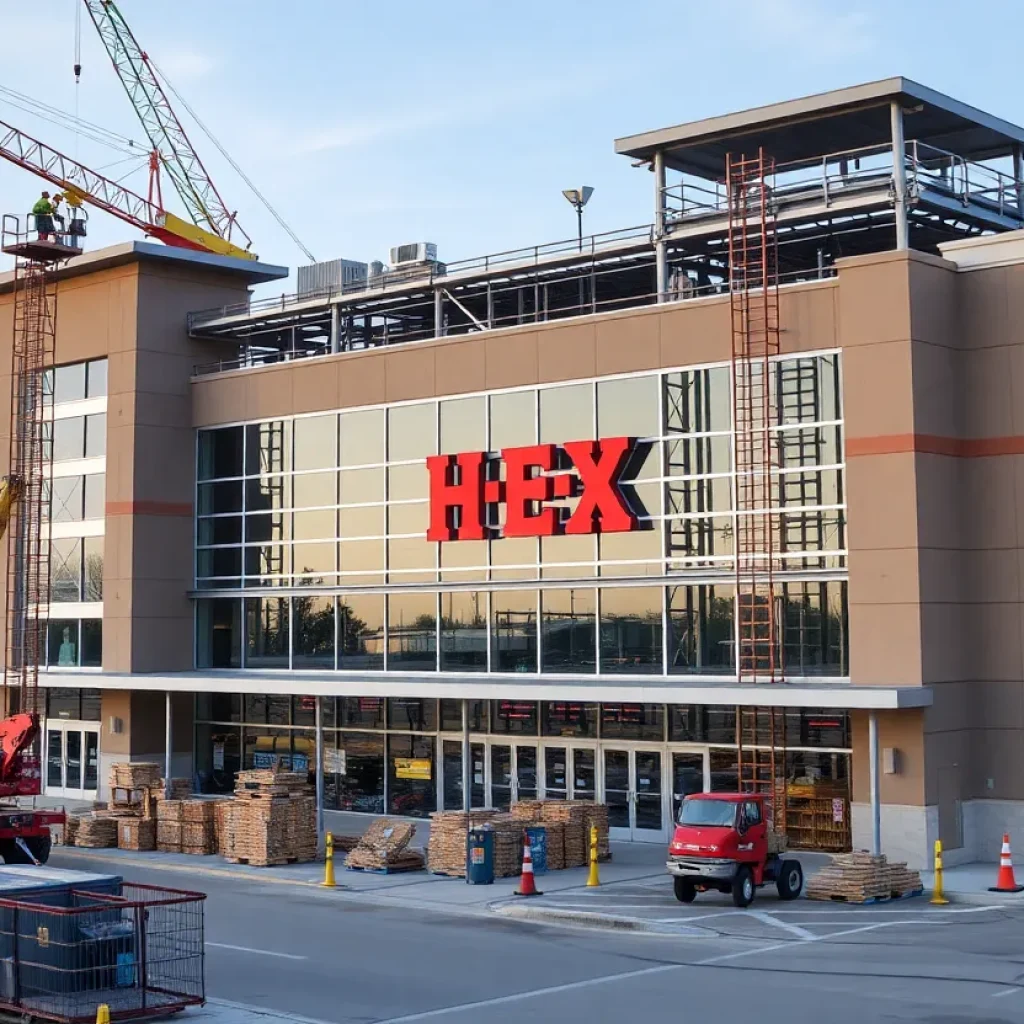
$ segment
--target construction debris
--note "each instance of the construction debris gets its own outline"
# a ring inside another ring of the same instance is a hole
[[[807,899],[856,903],[871,903],[920,893],[923,888],[919,873],[908,869],[904,862],[889,864],[885,855],[874,855],[864,852],[834,855],[831,863],[809,879],[805,892]]]
[[[364,870],[385,873],[423,869],[425,861],[422,852],[409,850],[408,846],[416,830],[415,824],[385,818],[373,821],[346,859],[346,867],[355,870]]]

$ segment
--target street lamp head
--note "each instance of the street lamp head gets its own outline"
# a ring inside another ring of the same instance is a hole
[[[572,205],[578,210],[581,210],[588,202],[594,192],[594,188],[590,186],[583,186],[580,188],[563,190],[562,194],[567,200]]]

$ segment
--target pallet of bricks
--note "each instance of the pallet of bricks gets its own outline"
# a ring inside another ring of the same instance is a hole
[[[434,812],[431,816],[431,833],[428,846],[427,863],[431,873],[456,877],[465,877],[467,834],[469,829],[489,825],[494,833],[494,863],[495,877],[513,877],[521,872],[523,845],[523,822],[514,818],[511,814],[484,810],[467,812]]]
[[[277,772],[270,769],[238,772],[234,798],[222,813],[221,851],[226,860],[233,863],[245,863],[257,866],[271,866],[316,860],[317,848],[315,801],[305,773]]]
[[[383,874],[422,870],[425,864],[424,856],[421,851],[407,849],[417,829],[413,823],[384,819],[373,821],[346,858],[346,867],[351,870],[369,871]]]
[[[885,855],[874,855],[864,852],[834,855],[831,863],[811,877],[807,883],[805,896],[812,900],[858,903],[874,903],[918,894],[923,891],[920,875],[908,869],[905,863],[889,863]]]

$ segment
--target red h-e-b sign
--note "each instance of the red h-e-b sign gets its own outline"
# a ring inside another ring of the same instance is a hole
[[[525,537],[634,531],[640,524],[620,491],[619,480],[637,444],[634,438],[622,437],[593,441],[566,442],[561,448],[574,471],[551,474],[560,467],[558,445],[548,444],[503,449],[499,456],[505,467],[505,480],[498,479],[497,458],[488,459],[487,452],[474,452],[428,457],[427,466],[430,476],[430,523],[426,538],[430,541],[479,540],[489,536],[487,505],[506,504],[504,537]],[[580,496],[574,512],[563,522],[557,507],[546,504],[552,500]]]

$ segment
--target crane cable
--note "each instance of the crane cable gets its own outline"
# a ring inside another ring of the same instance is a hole
[[[11,88],[0,85],[0,101],[63,128],[79,132],[82,136],[114,150],[134,155],[140,152],[140,146],[132,140],[113,132],[87,120],[75,116]]]
[[[198,116],[194,110],[182,96],[150,56],[149,63],[154,71],[219,152],[297,246],[311,262],[316,262],[316,258],[300,239],[294,231],[227,151],[217,138]]]
[[[79,121],[80,107],[80,83],[82,67],[81,60],[81,5],[76,3],[75,8],[74,51],[74,63],[73,68],[75,79],[75,89],[74,93],[75,101],[75,119]],[[78,158],[79,134],[76,130],[75,135],[75,157]]]

